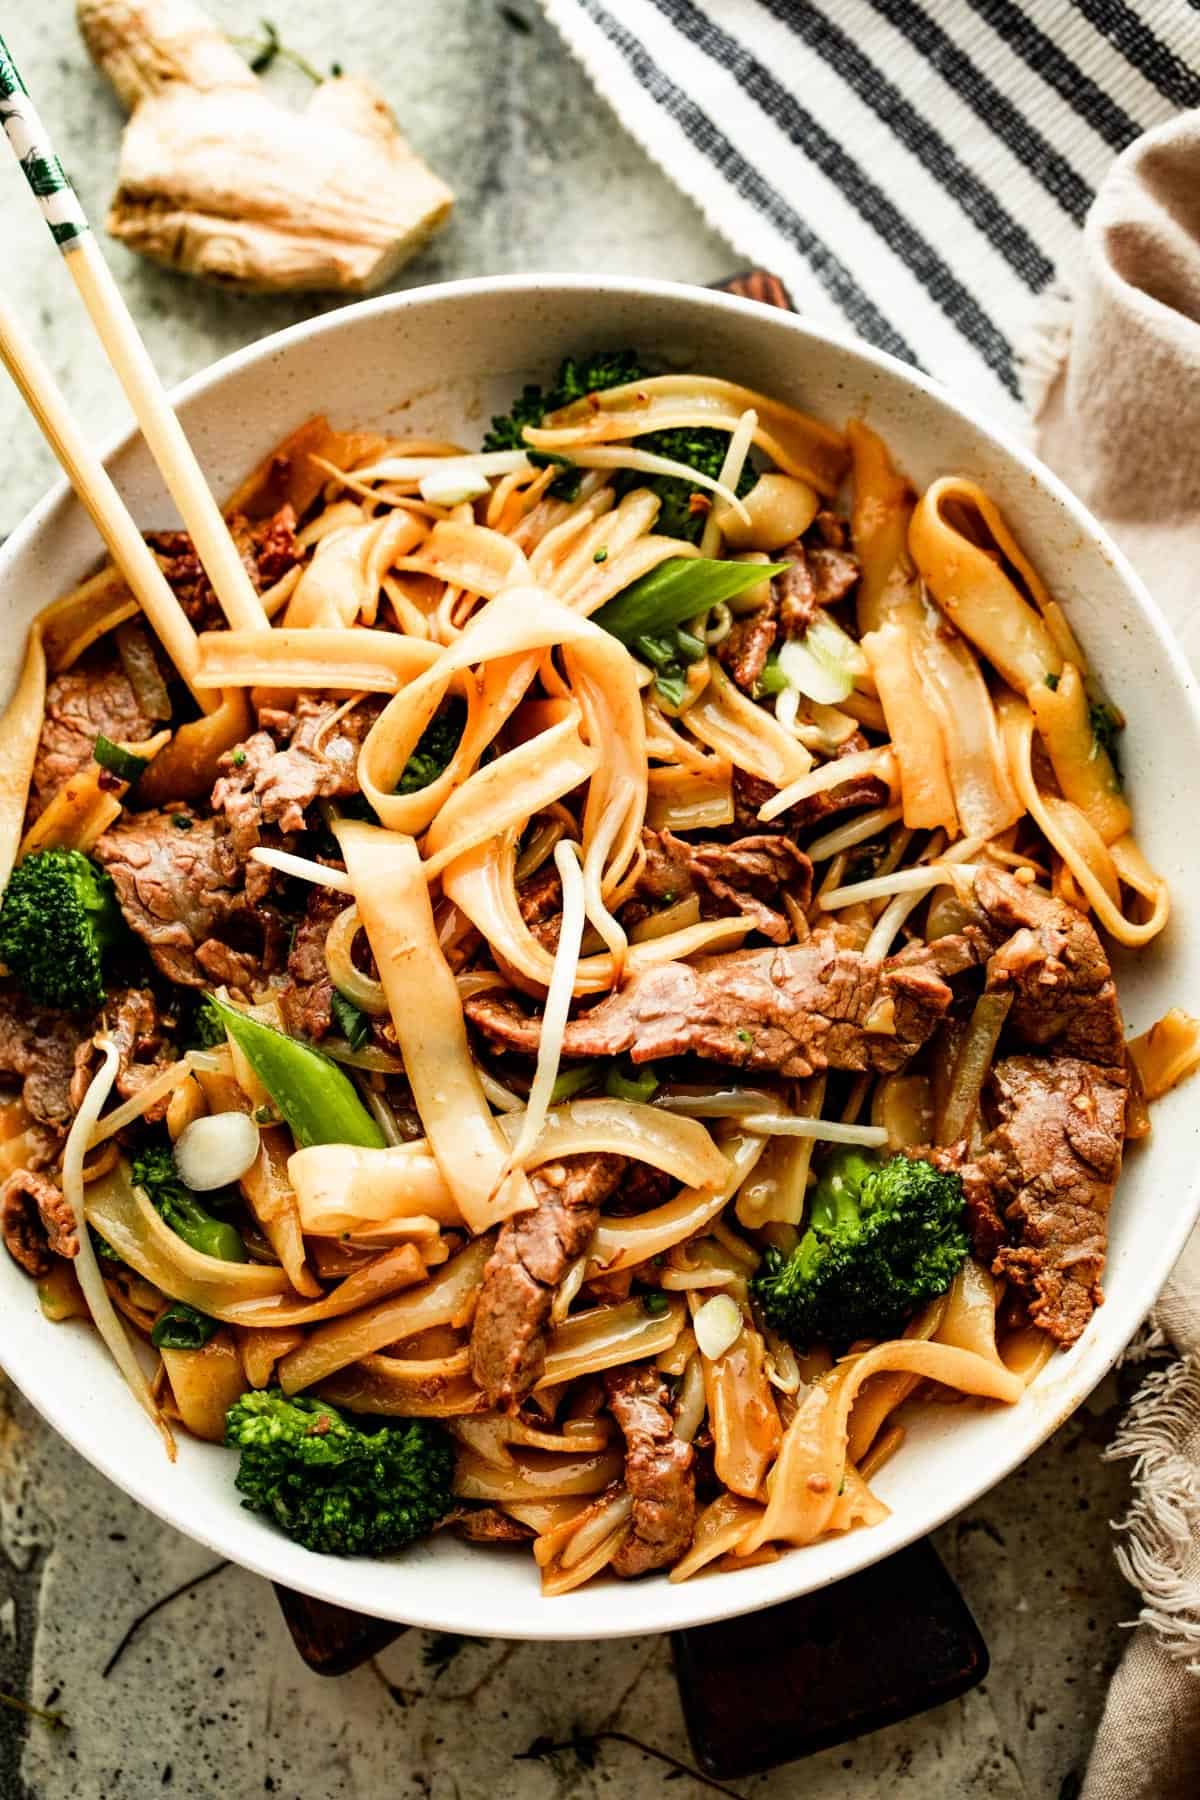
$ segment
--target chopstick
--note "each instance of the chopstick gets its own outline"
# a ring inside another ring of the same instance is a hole
[[[0,295],[0,357],[111,554],[113,560],[171,660],[205,713],[220,705],[220,693],[194,685],[199,656],[197,637],[177,598],[101,462],[86,441],[46,363],[6,300]]]
[[[147,445],[194,544],[198,556],[231,629],[268,630],[270,625],[244,564],[115,281],[101,253],[81,205],[4,42],[0,36],[0,121],[44,218],[70,272],[109,361],[126,394]]]

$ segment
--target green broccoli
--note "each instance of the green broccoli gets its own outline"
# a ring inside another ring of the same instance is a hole
[[[145,1145],[133,1159],[131,1173],[133,1183],[144,1190],[151,1203],[167,1225],[195,1250],[223,1261],[246,1262],[247,1254],[240,1234],[232,1224],[217,1218],[204,1207],[195,1194],[179,1177],[169,1143]]]
[[[486,451],[525,448],[524,428],[540,425],[544,416],[591,393],[635,381],[649,373],[634,350],[616,350],[581,359],[568,358],[561,364],[555,383],[548,391],[529,383],[515,401],[509,414],[495,417],[482,445]],[[702,491],[680,477],[643,475],[631,470],[613,478],[619,494],[644,486],[659,496],[661,505],[655,530],[697,543],[703,531],[707,507],[693,510],[693,496]],[[729,433],[712,428],[679,428],[650,433],[637,440],[639,448],[677,461],[717,479],[729,444]],[[739,496],[748,491],[758,474],[747,462],[736,486]],[[573,498],[561,477],[550,490],[560,497]],[[560,460],[535,454],[530,460]]]
[[[466,720],[466,704],[457,696],[451,696],[436,713],[419,739],[400,777],[396,790],[398,794],[407,795],[427,787],[439,776],[450,762],[461,739]]]
[[[36,1004],[80,1011],[97,1009],[104,1001],[103,958],[125,936],[122,916],[109,878],[79,851],[54,849],[28,855],[14,870],[0,906],[0,957],[25,994]]]
[[[318,1399],[300,1395],[290,1399],[277,1389],[245,1393],[227,1413],[225,1441],[242,1452],[235,1483],[247,1508],[270,1515],[286,1534],[311,1551],[339,1555],[378,1555],[393,1551],[428,1533],[452,1506],[453,1451],[449,1440],[437,1426],[425,1420],[352,1422]]]
[[[898,1154],[882,1164],[872,1154],[850,1147],[832,1154],[813,1192],[807,1230],[789,1256],[770,1248],[752,1287],[767,1323],[798,1346],[825,1343],[842,1346],[861,1337],[879,1339],[895,1332],[920,1305],[947,1289],[968,1251],[962,1184],[957,1174],[940,1172],[927,1162]]]

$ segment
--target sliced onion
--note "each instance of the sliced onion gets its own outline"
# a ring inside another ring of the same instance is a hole
[[[790,639],[781,648],[778,659],[780,668],[791,685],[812,700],[825,705],[836,705],[851,695],[857,678],[867,673],[868,666],[865,654],[855,640],[823,612],[819,612],[802,639]]]
[[[693,1318],[693,1329],[702,1355],[714,1361],[730,1349],[741,1333],[744,1321],[741,1309],[730,1295],[722,1293],[713,1296],[700,1307]]]
[[[225,1111],[197,1118],[184,1128],[174,1146],[176,1167],[184,1184],[196,1192],[215,1190],[238,1181],[256,1161],[260,1146],[259,1127],[247,1112]]]
[[[452,507],[466,501],[472,501],[490,492],[488,479],[478,467],[461,461],[450,461],[442,467],[435,468],[419,478],[418,485],[422,498],[430,504]]]

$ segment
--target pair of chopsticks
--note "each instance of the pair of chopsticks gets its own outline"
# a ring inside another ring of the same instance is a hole
[[[70,272],[105,353],[124,390],[147,445],[191,539],[231,630],[269,630],[268,620],[239,553],[68,178],[6,46],[0,36],[0,122],[44,218]],[[0,357],[166,652],[206,713],[220,703],[220,693],[194,685],[199,656],[196,634],[105,469],[85,439],[47,365],[10,305],[0,296]]]

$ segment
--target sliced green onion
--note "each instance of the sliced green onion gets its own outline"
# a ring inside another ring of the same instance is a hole
[[[148,766],[149,760],[126,750],[102,734],[97,734],[93,749],[93,758],[99,766],[131,785],[139,780]]]
[[[604,1085],[606,1095],[611,1098],[645,1104],[649,1102],[660,1085],[652,1065],[646,1065],[631,1077],[625,1075],[615,1062],[607,1072]]]
[[[331,998],[331,1014],[353,1052],[360,1050],[370,1037],[370,1020],[367,1014],[338,990],[334,989]]]
[[[352,1083],[337,1065],[311,1046],[291,1038],[211,995],[209,1004],[220,1014],[229,1036],[243,1053],[293,1134],[299,1147],[332,1143],[383,1149],[386,1145],[382,1131],[363,1104]]]
[[[593,621],[631,647],[639,637],[657,634],[688,622],[713,606],[728,601],[782,572],[783,566],[681,557],[668,559],[613,598],[592,615]]]
[[[765,695],[774,696],[784,691],[791,685],[786,674],[781,666],[778,654],[772,651],[768,657],[758,681],[759,690]]]
[[[151,1342],[157,1348],[167,1348],[177,1350],[194,1350],[202,1348],[212,1339],[218,1327],[217,1320],[184,1302],[176,1301],[167,1307],[154,1324],[151,1331]]]
[[[582,1092],[598,1080],[600,1064],[596,1061],[590,1061],[572,1068],[560,1071],[551,1089],[551,1104],[557,1104],[569,1099]]]

